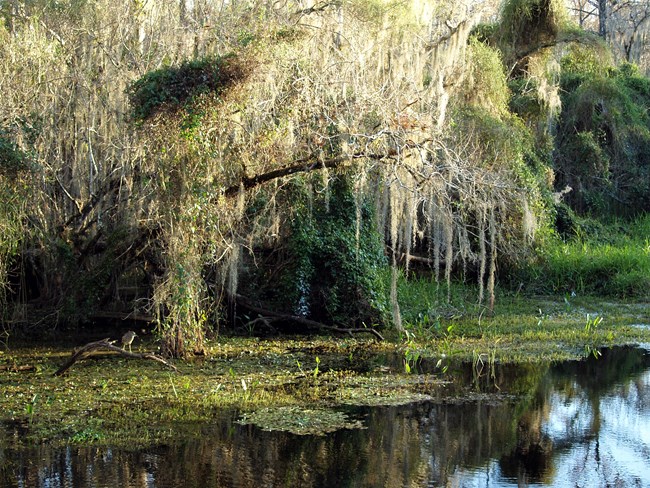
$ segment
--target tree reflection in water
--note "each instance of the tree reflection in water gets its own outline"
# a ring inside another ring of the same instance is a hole
[[[423,486],[524,486],[531,484],[550,486],[640,486],[650,480],[650,355],[643,349],[621,348],[605,351],[600,359],[541,366],[500,367],[477,382],[471,366],[454,371],[457,380],[471,386],[461,394],[441,391],[433,401],[405,406],[356,409],[350,412],[363,418],[364,429],[339,431],[326,436],[298,436],[281,432],[264,432],[255,427],[236,425],[236,413],[225,414],[211,425],[198,426],[195,438],[142,451],[71,447],[58,450],[43,446],[22,452],[0,450],[0,487],[256,487],[390,487]]]

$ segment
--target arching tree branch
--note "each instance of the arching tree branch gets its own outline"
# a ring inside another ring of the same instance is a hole
[[[381,154],[361,152],[323,160],[319,160],[315,157],[304,158],[296,160],[291,165],[273,170],[250,177],[244,176],[239,183],[226,188],[225,193],[226,196],[234,196],[242,189],[249,189],[270,181],[297,173],[308,172],[324,168],[330,169],[339,167],[355,159],[371,159],[376,160],[391,159],[395,157],[390,154]]]

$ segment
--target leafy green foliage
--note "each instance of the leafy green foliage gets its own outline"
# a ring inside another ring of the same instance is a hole
[[[297,314],[321,320],[343,323],[364,322],[368,323],[379,322],[386,308],[384,284],[379,273],[386,264],[381,238],[374,228],[370,205],[362,205],[361,225],[358,242],[356,234],[357,219],[355,201],[351,184],[345,177],[337,176],[330,183],[329,205],[325,194],[317,195],[311,203],[305,194],[297,195],[301,200],[294,214],[291,233],[287,243],[292,260],[281,281],[281,295],[285,297],[287,307]]]
[[[458,130],[472,134],[480,151],[481,165],[490,170],[497,171],[504,170],[510,173],[519,188],[525,188],[529,196],[529,205],[534,214],[539,229],[547,226],[549,202],[548,164],[544,155],[544,149],[537,146],[531,132],[525,125],[522,119],[508,112],[503,113],[500,117],[480,107],[475,106],[458,110],[454,115]],[[507,260],[515,256],[503,256]]]
[[[7,124],[0,125],[0,175],[15,177],[19,171],[29,171],[33,169],[32,158],[30,152],[39,128],[33,126],[28,119],[24,120],[19,120],[18,123],[9,125]],[[17,138],[24,139],[27,150],[21,147],[17,142]]]
[[[543,154],[549,148],[537,146],[532,130],[526,125],[526,120],[519,115],[529,118],[542,116],[543,108],[533,86],[529,86],[528,81],[520,79],[508,82],[499,50],[482,42],[474,35],[469,42],[469,54],[472,66],[469,72],[469,78],[463,89],[461,96],[462,102],[452,114],[457,129],[466,134],[472,134],[481,153],[480,158],[485,166],[494,169],[507,168],[513,171],[519,183],[532,191],[536,197],[534,205],[538,207],[538,217],[543,211],[540,190],[547,186],[547,165]],[[516,91],[511,93],[511,85]]]
[[[557,139],[556,164],[558,171],[557,187],[562,188],[568,185],[574,190],[567,195],[567,202],[578,212],[595,212],[601,214],[634,214],[650,210],[650,119],[646,108],[650,103],[650,80],[640,74],[637,68],[627,64],[617,68],[603,69],[598,66],[596,58],[581,50],[574,50],[562,61],[562,107]]]
[[[508,82],[508,86],[512,94],[509,103],[510,110],[521,117],[527,120],[539,118],[546,115],[545,108],[537,93],[538,87],[537,81],[533,79],[523,78],[516,78]]]
[[[485,165],[493,168],[504,167],[514,167],[517,161],[522,161],[525,153],[532,150],[532,140],[529,132],[519,118],[508,113],[499,117],[479,106],[471,106],[462,108],[453,114],[458,129],[473,135],[481,151],[481,158]]]
[[[475,39],[481,43],[490,44],[494,41],[495,34],[497,33],[499,26],[497,23],[479,23],[472,29],[470,37]]]
[[[608,69],[612,67],[611,59],[607,59],[607,54],[601,50],[597,50],[590,46],[577,44],[570,47],[569,54],[561,58],[562,80],[563,88],[568,89],[574,89],[584,80],[589,77],[600,76],[605,75]],[[572,83],[574,77],[578,83]]]
[[[132,108],[133,118],[137,121],[145,120],[164,107],[174,110],[191,102],[195,97],[208,93],[220,94],[229,87],[246,77],[247,70],[245,64],[233,54],[223,56],[209,57],[184,62],[178,66],[165,67],[148,73],[131,84],[127,91]]]
[[[131,230],[128,226],[120,225],[113,227],[107,221],[105,229],[101,236],[97,236],[97,241],[101,239],[102,253],[98,253],[91,258],[81,255],[75,245],[69,238],[70,232],[66,231],[57,240],[52,243],[49,251],[51,255],[50,259],[57,263],[56,269],[52,269],[51,274],[56,273],[56,280],[63,296],[60,306],[60,320],[72,327],[87,322],[99,307],[109,304],[114,304],[116,296],[115,286],[117,279],[123,272],[124,264],[119,258],[132,242]]]
[[[471,315],[480,313],[480,307],[477,301],[478,292],[475,285],[464,283],[460,281],[452,281],[449,289],[429,277],[413,277],[407,280],[401,273],[398,278],[398,293],[401,311],[406,330],[420,339],[427,338],[444,338],[449,331],[443,322],[445,318]],[[385,276],[387,282],[389,277]]]
[[[5,136],[0,131],[0,172],[7,174],[14,174],[20,169],[25,167],[28,159],[26,154],[21,150],[17,146],[12,140]]]
[[[25,224],[26,213],[25,208],[31,194],[32,188],[28,181],[29,176],[34,168],[31,151],[37,132],[36,128],[30,124],[24,119],[15,124],[0,124],[0,311],[0,323],[11,314],[11,308],[8,303],[9,277],[20,250],[21,243],[28,237],[28,231]],[[20,138],[28,149],[21,148],[17,142]]]
[[[515,57],[510,61],[518,61],[517,52],[531,51],[555,38],[567,24],[567,18],[566,9],[561,0],[508,0],[503,6],[499,28],[496,33],[497,43],[505,52],[511,52],[506,58]]]
[[[475,37],[471,37],[469,43],[469,51],[470,63],[469,80],[465,83],[463,96],[470,105],[479,106],[497,116],[505,115],[508,110],[508,102],[510,95],[500,51],[480,41]]]

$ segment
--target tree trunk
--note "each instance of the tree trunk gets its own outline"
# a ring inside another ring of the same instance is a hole
[[[599,36],[603,38],[603,39],[607,39],[607,0],[598,0],[599,25]]]

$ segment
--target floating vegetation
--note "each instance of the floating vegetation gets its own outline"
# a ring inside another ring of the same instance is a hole
[[[431,400],[431,396],[425,393],[443,385],[443,381],[429,374],[416,375],[393,374],[378,376],[350,376],[345,378],[337,392],[338,403],[353,406],[394,406]]]
[[[298,407],[281,407],[279,408],[265,408],[242,416],[238,423],[243,425],[252,424],[257,426],[266,431],[285,431],[299,435],[322,435],[343,429],[353,429],[364,428],[361,420],[353,420],[343,412],[330,409],[310,409]]]

